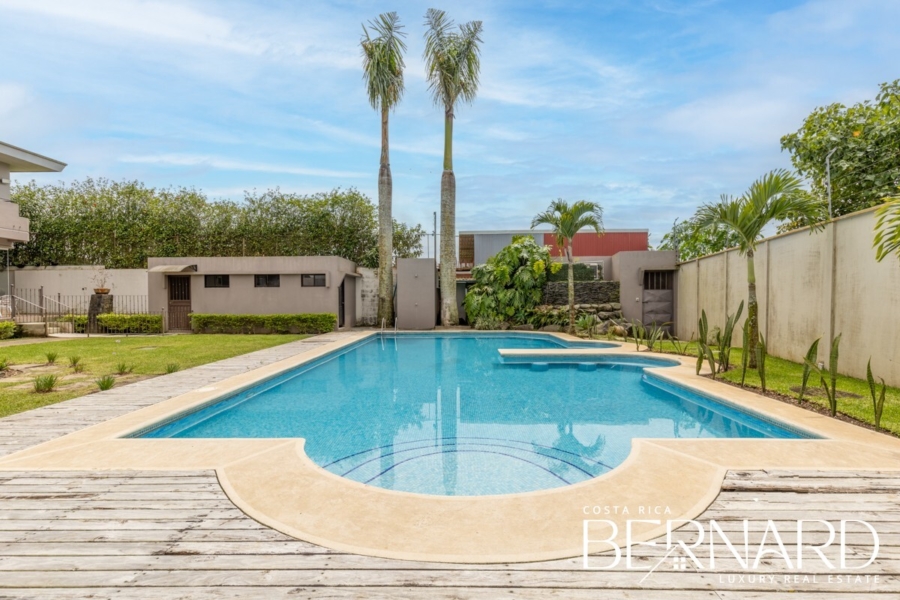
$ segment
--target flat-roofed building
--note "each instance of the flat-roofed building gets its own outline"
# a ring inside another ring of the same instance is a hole
[[[65,168],[66,164],[0,141],[0,250],[10,250],[14,243],[25,242],[30,240],[29,220],[19,215],[19,207],[11,201],[11,174],[23,172],[60,172]]]

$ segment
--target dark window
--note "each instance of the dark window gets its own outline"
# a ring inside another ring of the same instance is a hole
[[[205,275],[205,288],[230,288],[230,275]]]
[[[305,274],[301,276],[301,287],[325,287],[326,283],[326,278],[325,274]]]
[[[280,287],[280,275],[254,275],[254,283],[255,287]]]
[[[673,290],[674,275],[674,271],[644,271],[644,290]]]

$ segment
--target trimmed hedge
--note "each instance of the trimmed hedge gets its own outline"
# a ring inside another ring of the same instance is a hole
[[[12,321],[0,321],[0,340],[4,339],[8,339],[14,337],[16,329],[16,324]]]
[[[162,333],[162,316],[157,314],[130,314],[104,313],[97,316],[97,325],[103,332],[114,333]],[[85,315],[67,315],[60,320],[67,322],[73,322],[74,333],[85,333],[89,318]]]
[[[574,263],[573,275],[575,281],[594,281],[598,279],[594,272],[593,268],[584,263]],[[548,274],[548,282],[568,282],[568,262],[562,262],[562,268],[555,273]],[[602,278],[602,266],[598,268],[600,280]]]
[[[260,315],[198,314],[191,314],[192,330],[196,333],[293,333],[313,334],[328,333],[335,329],[337,318],[336,314],[326,313],[282,314]]]

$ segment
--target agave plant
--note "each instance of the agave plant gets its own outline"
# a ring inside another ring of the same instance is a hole
[[[802,403],[806,392],[810,375],[812,371],[810,365],[815,363],[818,355],[818,347],[821,338],[815,340],[806,353],[803,366],[803,370],[801,388],[799,395],[799,402]]]
[[[826,393],[832,418],[836,416],[837,408],[837,391],[836,387],[838,372],[839,348],[841,337],[840,334],[832,340],[829,358],[829,364],[827,373],[806,357],[803,362],[811,369],[818,374],[822,385]],[[828,377],[826,380],[826,373]]]
[[[579,333],[586,334],[591,339],[593,340],[594,330],[599,321],[596,315],[592,314],[583,314],[576,321],[576,329]]]
[[[765,393],[767,388],[766,385],[766,372],[767,346],[764,336],[760,332],[758,342],[756,346],[755,355],[757,365],[757,369],[760,379],[762,392]]]
[[[883,378],[881,378],[881,388],[880,395],[877,395],[876,383],[871,370],[871,357],[867,364],[867,379],[873,403],[874,415],[874,423],[877,429],[880,425],[885,401],[887,387]]]
[[[749,348],[749,339],[751,327],[749,320],[746,320],[742,328],[742,348],[741,365],[742,371],[740,384],[742,388],[745,386],[746,374],[748,368],[750,355]]]
[[[641,346],[644,342],[646,330],[644,326],[640,320],[635,319],[630,322],[630,328],[633,339],[636,346],[636,351],[640,351]]]
[[[713,352],[709,344],[709,331],[707,315],[703,309],[698,324],[699,335],[698,342],[698,357],[696,365],[696,373],[699,375],[704,359],[708,361],[712,377],[714,380],[717,371],[716,364],[716,360]]]
[[[744,303],[742,300],[736,313],[732,315],[727,315],[725,327],[719,333],[716,340],[717,344],[720,371],[725,373],[730,367],[730,360],[734,327],[740,318],[744,307]]]
[[[645,344],[648,350],[649,351],[653,351],[662,341],[665,337],[667,333],[666,327],[670,325],[670,323],[666,323],[660,324],[654,323],[647,329],[645,329]]]
[[[115,384],[115,378],[111,375],[107,374],[95,380],[99,390],[104,391],[111,389]]]

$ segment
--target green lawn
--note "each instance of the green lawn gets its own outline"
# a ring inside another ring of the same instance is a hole
[[[838,376],[837,391],[855,394],[860,398],[838,397],[838,412],[842,413],[868,423],[874,424],[874,409],[867,381],[846,376]],[[791,389],[801,385],[803,368],[801,364],[770,356],[766,360],[766,375],[767,389],[792,398],[797,399],[800,395]],[[900,434],[900,388],[888,387],[882,418],[881,426],[896,434]],[[815,373],[811,373],[805,400],[827,407],[828,402],[819,380]],[[716,376],[735,383],[740,383],[742,349],[733,349],[731,357],[732,370]],[[746,376],[746,386],[759,392],[760,382],[757,370],[748,370]],[[673,344],[667,341],[663,343],[662,352],[676,353]],[[689,355],[697,356],[696,343],[692,343],[687,346]],[[878,373],[874,373],[878,386],[880,394],[880,384]]]
[[[0,360],[9,359],[12,377],[0,378],[0,417],[51,404],[97,391],[95,380],[100,376],[116,373],[118,364],[123,362],[134,368],[130,375],[116,375],[118,385],[166,373],[168,365],[173,364],[184,369],[309,337],[305,335],[196,335],[118,337],[101,337],[20,345],[5,345],[0,341]],[[35,393],[31,387],[35,375],[56,374],[59,378],[58,390],[47,393]],[[77,373],[68,365],[71,356],[79,356],[84,366],[83,373]],[[58,353],[55,365],[47,365],[47,352]]]

